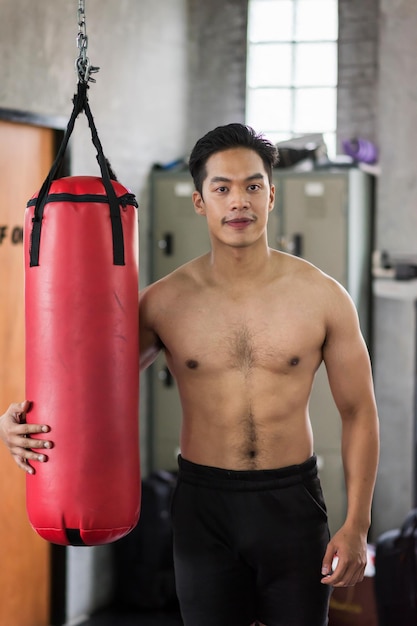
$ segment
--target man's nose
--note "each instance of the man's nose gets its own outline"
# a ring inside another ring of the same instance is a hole
[[[230,207],[234,210],[238,210],[243,208],[247,208],[249,204],[248,196],[245,190],[237,189],[231,193],[230,200]]]

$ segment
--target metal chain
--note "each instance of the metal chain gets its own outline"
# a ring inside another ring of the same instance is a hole
[[[79,80],[85,83],[97,81],[90,75],[97,72],[98,72],[100,68],[95,66],[92,66],[87,55],[88,39],[86,31],[85,10],[85,0],[78,0],[78,25],[79,29],[77,37],[77,46],[79,50],[79,55],[76,61],[76,69],[78,74]]]

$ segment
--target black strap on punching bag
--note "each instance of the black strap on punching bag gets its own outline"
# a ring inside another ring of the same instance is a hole
[[[97,158],[110,209],[113,245],[113,265],[125,265],[123,232],[119,204],[111,180],[117,180],[104,154],[88,101],[87,94],[88,87],[87,82],[80,80],[77,86],[77,91],[73,99],[73,110],[65,134],[54,162],[39,192],[35,205],[31,237],[30,256],[30,266],[38,266],[43,215],[44,210],[51,184],[56,178],[63,161],[66,149],[78,115],[84,110],[87,117],[91,133],[92,141],[97,151]]]

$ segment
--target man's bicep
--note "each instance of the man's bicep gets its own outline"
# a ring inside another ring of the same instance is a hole
[[[324,347],[323,356],[333,397],[341,414],[353,412],[361,408],[364,403],[372,402],[373,392],[372,372],[368,350],[362,335],[356,311],[353,304],[345,301],[344,305],[337,311]]]

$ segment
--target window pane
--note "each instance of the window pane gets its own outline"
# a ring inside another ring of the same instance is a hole
[[[336,133],[334,132],[332,133],[325,133],[324,135],[324,139],[327,149],[327,153],[330,159],[335,157],[337,152],[336,149]]]
[[[328,88],[316,89],[299,89],[295,91],[295,120],[294,131],[297,133],[304,133],[334,131],[336,124],[336,90]]]
[[[249,29],[248,34],[249,40],[253,42],[260,41],[291,41],[293,38],[293,4],[292,0],[252,0],[249,4]]]
[[[287,89],[257,89],[255,90],[248,90],[247,105],[247,123],[259,132],[263,132],[269,129],[274,129],[278,131],[291,128],[291,91]]]
[[[336,146],[337,54],[338,20],[338,0],[249,0],[247,79],[247,123],[276,141],[280,141],[296,135],[318,132],[325,134],[329,154],[334,153]]]
[[[248,57],[248,85],[251,87],[274,86],[287,86],[291,84],[292,66],[292,46],[289,44],[259,44],[250,46],[250,53]]]
[[[324,40],[337,40],[338,34],[338,4],[337,0],[298,0],[296,3],[296,17],[295,38],[297,41]]]
[[[289,131],[283,132],[270,131],[266,130],[265,133],[266,138],[272,142],[272,143],[277,144],[277,143],[291,139],[292,135]]]
[[[337,47],[336,43],[318,43],[304,44],[300,43],[295,46],[295,71],[294,84],[297,86],[335,86],[337,83]]]

